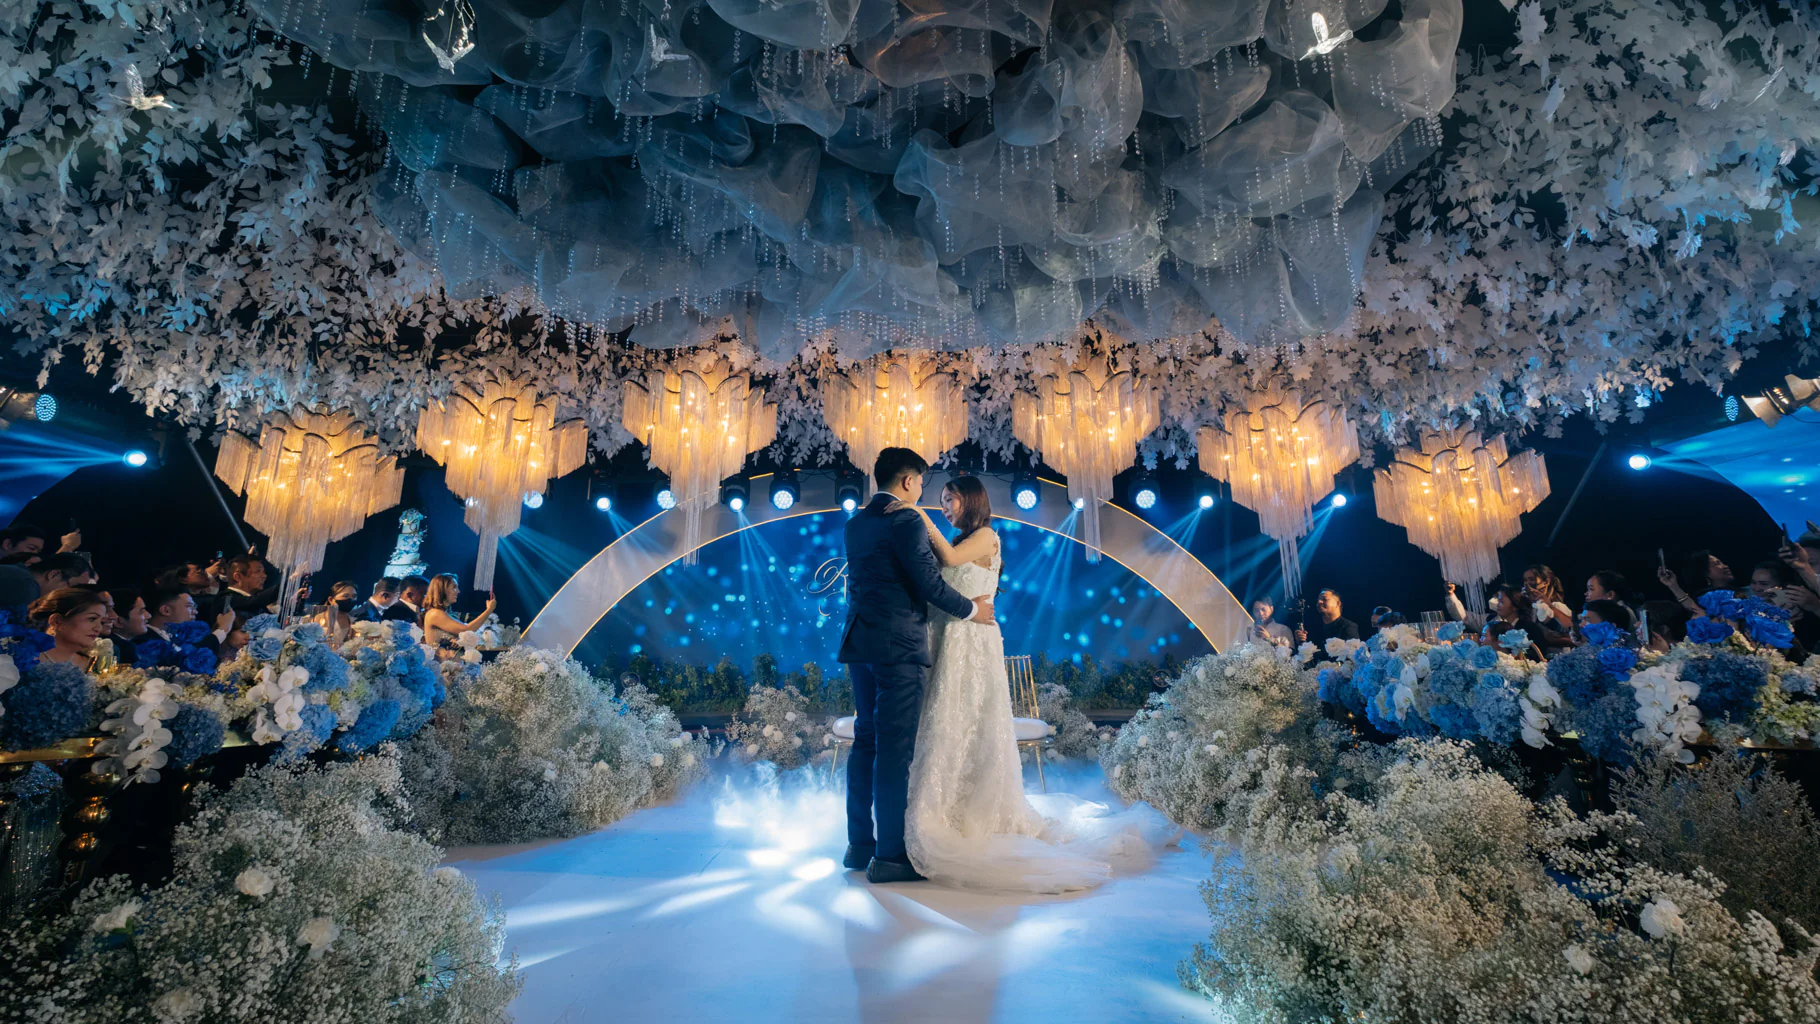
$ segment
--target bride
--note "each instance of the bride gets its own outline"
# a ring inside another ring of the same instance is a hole
[[[1111,816],[1103,805],[1060,795],[1040,798],[1059,813],[1046,817],[1026,798],[1014,728],[1002,638],[998,625],[960,620],[932,608],[930,618],[932,667],[925,690],[910,783],[906,838],[910,860],[929,879],[960,886],[1056,893],[1093,887],[1110,879],[1113,863],[1147,855],[1152,844],[1168,836],[1146,836],[1141,811]],[[985,488],[976,477],[956,477],[942,489],[942,511],[959,532],[951,544],[920,507],[946,581],[965,597],[975,598],[995,593],[1002,565],[998,535],[989,526],[991,510]]]

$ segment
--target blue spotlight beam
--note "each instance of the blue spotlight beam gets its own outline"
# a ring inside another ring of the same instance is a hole
[[[526,643],[572,652],[597,622],[639,585],[696,550],[683,543],[681,518],[662,512],[617,538],[557,590],[526,631]],[[1218,578],[1180,544],[1141,518],[1109,503],[1101,508],[1101,543],[1096,550],[1133,572],[1178,608],[1217,651],[1242,642],[1251,617]],[[788,511],[774,508],[769,502],[749,503],[741,513],[718,503],[703,512],[701,546],[764,523],[839,510],[837,490],[832,477],[818,474],[803,481],[801,500]],[[1031,511],[1015,508],[1008,483],[995,477],[981,477],[999,519],[1019,522],[1078,541],[1078,518],[1062,485],[1044,479],[1039,485],[1052,492]],[[927,482],[925,492],[931,502],[949,478],[937,475]]]

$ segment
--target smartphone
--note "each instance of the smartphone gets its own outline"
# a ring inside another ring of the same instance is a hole
[[[1659,563],[1661,567],[1666,568],[1666,562],[1664,550],[1658,547],[1658,553]]]

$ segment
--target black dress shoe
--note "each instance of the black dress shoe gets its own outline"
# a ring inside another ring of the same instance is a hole
[[[875,847],[850,845],[847,848],[843,861],[844,867],[849,870],[866,870],[871,860]]]
[[[882,860],[875,857],[871,861],[867,869],[866,875],[868,882],[875,884],[924,881],[925,877],[918,873],[912,865],[906,862],[901,862]]]

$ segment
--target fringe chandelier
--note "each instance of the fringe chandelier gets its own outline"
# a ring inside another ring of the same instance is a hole
[[[316,571],[322,566],[327,543],[346,537],[362,526],[368,516],[398,504],[402,493],[403,471],[392,456],[381,456],[375,439],[350,410],[329,411],[322,407],[277,413],[261,429],[257,440],[230,430],[223,439],[214,472],[234,493],[246,496],[245,522],[268,536],[267,558],[296,575]]]
[[[1484,611],[1484,585],[1499,574],[1498,549],[1521,533],[1520,514],[1534,510],[1551,492],[1543,456],[1531,450],[1511,455],[1501,434],[1483,442],[1478,431],[1457,427],[1449,431],[1422,433],[1418,449],[1399,448],[1389,466],[1374,473],[1374,491],[1379,517],[1406,528],[1411,543],[1439,560],[1444,579],[1465,585],[1468,603],[1474,611]]]
[[[557,422],[555,398],[539,396],[529,376],[514,376],[491,370],[478,386],[458,382],[447,397],[426,407],[419,420],[415,443],[446,469],[446,484],[452,492],[466,501],[465,523],[481,536],[473,586],[484,591],[492,587],[499,540],[520,526],[523,503],[528,494],[542,494],[551,480],[579,468],[586,460],[588,437],[584,422],[577,418]]]
[[[1013,425],[1015,437],[1066,477],[1069,496],[1081,519],[1080,539],[1088,546],[1088,562],[1098,562],[1100,541],[1100,506],[1113,498],[1113,477],[1136,462],[1137,444],[1159,426],[1159,394],[1144,376],[1128,371],[1113,372],[1105,356],[1095,355],[1064,373],[1052,373],[1037,379],[1035,392],[1021,391],[1014,396]]]
[[[691,553],[684,561],[691,565],[701,541],[702,515],[716,502],[722,480],[739,472],[749,454],[770,445],[776,436],[777,406],[766,401],[765,390],[753,387],[749,374],[734,371],[724,358],[703,355],[695,366],[678,365],[647,371],[643,384],[633,379],[624,382],[622,422],[626,429],[649,447],[649,463],[668,475],[677,510],[684,514],[684,547]]]
[[[1299,393],[1273,390],[1248,395],[1244,408],[1228,412],[1222,428],[1203,427],[1198,434],[1199,463],[1203,471],[1230,484],[1233,500],[1259,514],[1262,532],[1278,541],[1286,600],[1292,600],[1301,592],[1298,539],[1311,531],[1313,506],[1333,490],[1335,474],[1360,457],[1357,430],[1341,411],[1321,400],[1305,402]]]
[[[968,437],[968,409],[961,384],[954,373],[937,369],[936,357],[926,352],[888,353],[845,370],[831,373],[824,381],[821,389],[825,419],[837,439],[847,446],[851,463],[867,476],[866,493],[872,489],[871,474],[881,449],[901,446],[915,451],[931,464]]]

